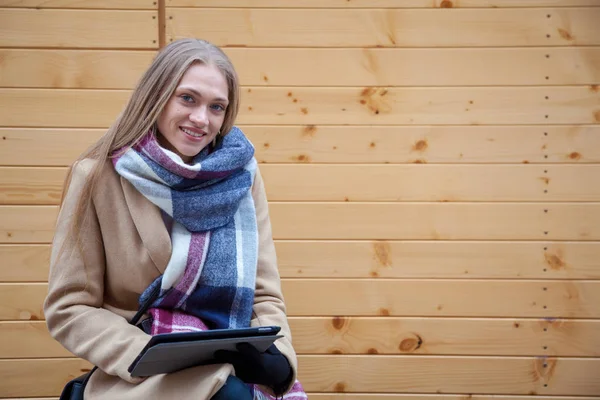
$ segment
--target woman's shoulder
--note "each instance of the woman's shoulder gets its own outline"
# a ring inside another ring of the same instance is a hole
[[[99,174],[97,177],[98,181],[102,181],[104,184],[116,178],[116,173],[112,164],[111,160],[107,160],[103,163],[96,159],[90,158],[84,158],[74,162],[71,167],[71,181],[75,180],[78,181],[87,181],[93,173],[96,167],[100,168]]]

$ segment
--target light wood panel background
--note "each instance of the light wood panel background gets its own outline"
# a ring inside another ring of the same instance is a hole
[[[0,0],[0,377],[0,398],[56,399],[65,381],[90,369],[88,362],[74,358],[48,335],[41,306],[46,292],[50,247],[65,168],[112,123],[138,79],[161,44],[187,35],[205,38],[221,45],[236,65],[243,87],[239,124],[253,142],[266,183],[284,291],[300,365],[299,376],[313,400],[451,400],[600,399],[600,45],[600,0],[297,0],[292,2],[271,0]]]

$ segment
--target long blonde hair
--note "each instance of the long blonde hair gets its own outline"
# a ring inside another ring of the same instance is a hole
[[[78,241],[82,226],[86,223],[84,216],[91,205],[93,191],[105,165],[117,150],[122,149],[126,150],[137,143],[149,130],[154,129],[157,119],[176,88],[183,75],[192,64],[199,63],[216,66],[223,74],[227,81],[229,102],[221,129],[221,135],[227,134],[232,128],[239,109],[239,81],[232,63],[220,48],[204,40],[192,39],[182,39],[169,44],[159,52],[134,89],[130,98],[124,109],[113,124],[99,140],[80,156],[77,160],[90,159],[96,160],[84,185],[72,219],[70,234]],[[72,166],[63,185],[63,200],[71,179]]]

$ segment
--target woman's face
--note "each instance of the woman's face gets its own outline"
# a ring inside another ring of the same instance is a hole
[[[157,121],[159,143],[164,147],[178,154],[184,162],[188,163],[203,149],[212,142],[221,128],[225,117],[225,111],[228,105],[228,85],[225,77],[217,67],[211,64],[193,63],[184,74],[173,94],[166,104]]]

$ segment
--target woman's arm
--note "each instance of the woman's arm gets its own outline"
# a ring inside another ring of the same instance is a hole
[[[296,355],[291,342],[291,334],[286,315],[286,309],[282,293],[275,249],[273,240],[267,200],[263,181],[259,170],[257,169],[252,191],[256,209],[258,230],[258,260],[255,296],[251,326],[259,326],[276,325],[281,327],[281,333],[285,336],[275,342],[276,346],[288,360],[292,368],[294,376],[290,383],[290,388],[296,379],[297,363]]]
[[[48,294],[44,304],[44,311],[48,328],[52,336],[76,356],[83,358],[96,365],[108,374],[115,375],[134,384],[142,379],[131,377],[127,369],[151,337],[129,323],[126,319],[102,307],[104,295],[105,251],[100,227],[94,203],[85,212],[79,238],[73,238],[68,235],[73,214],[93,161],[85,160],[74,165],[70,184],[59,214],[53,244],[50,269]]]

